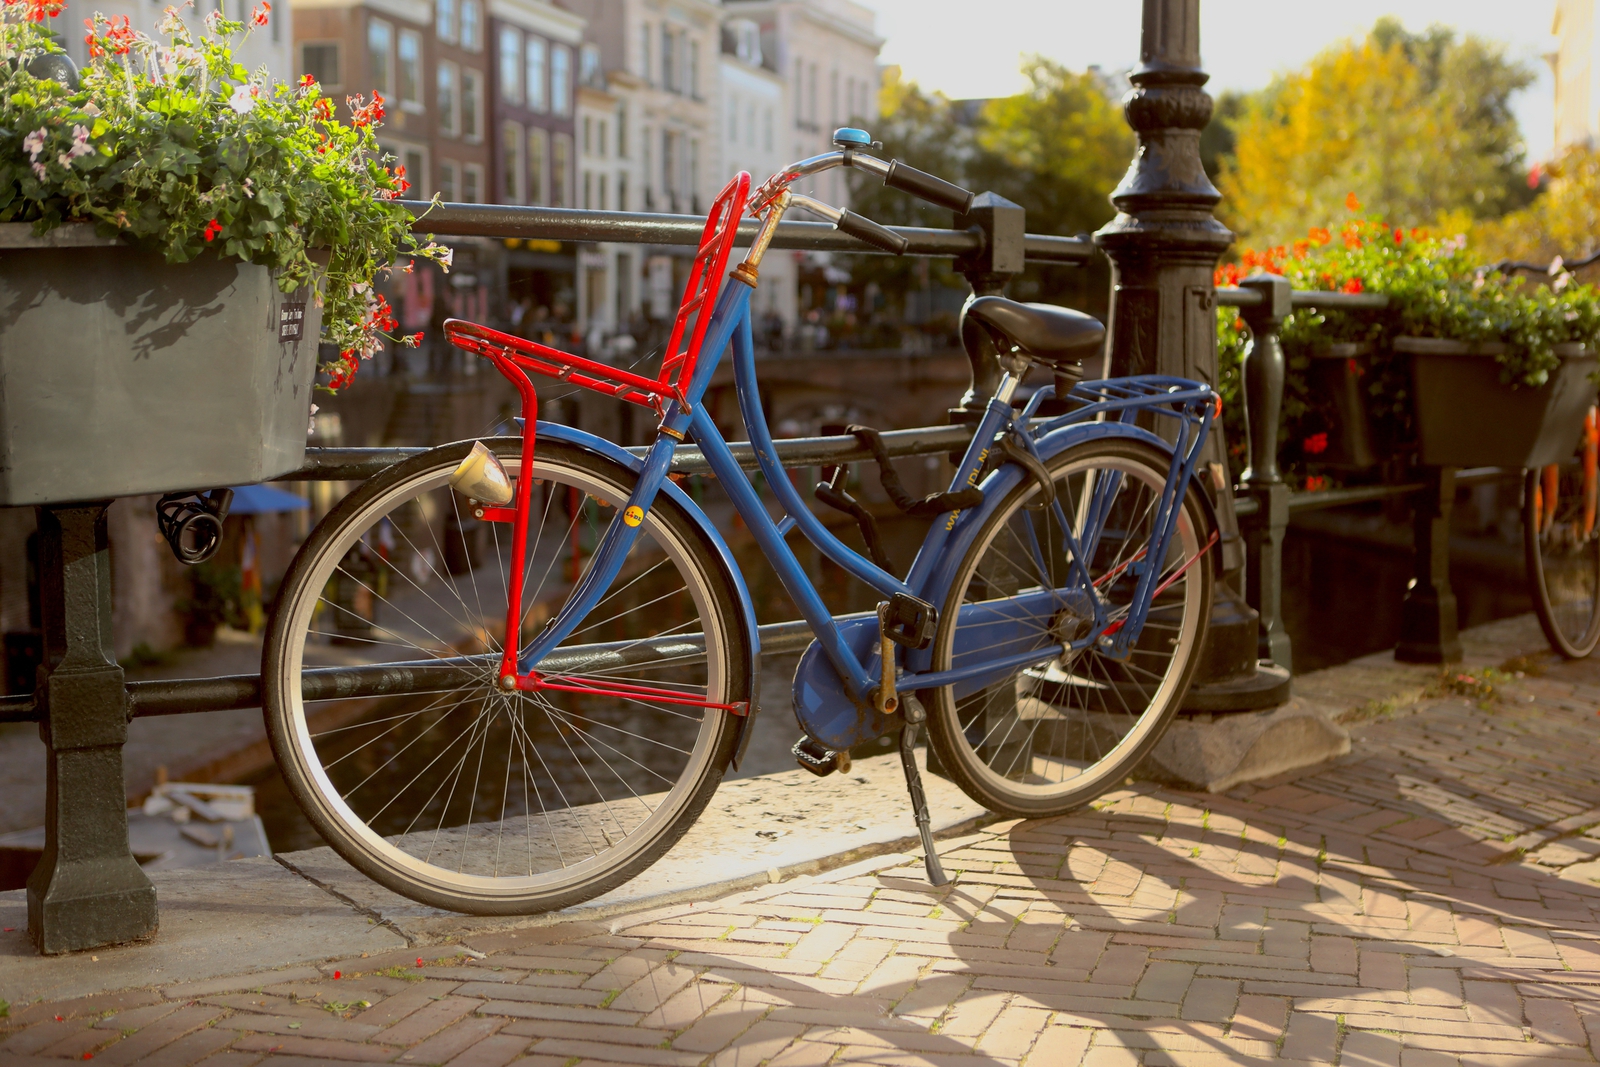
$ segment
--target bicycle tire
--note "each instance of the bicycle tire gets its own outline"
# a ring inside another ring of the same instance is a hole
[[[953,685],[922,691],[933,752],[944,772],[976,802],[997,813],[1025,817],[1056,815],[1078,808],[1120,784],[1156,744],[1175,715],[1197,665],[1211,603],[1213,576],[1208,516],[1192,483],[1161,574],[1179,576],[1153,603],[1144,629],[1126,662],[1113,661],[1091,648],[1065,662],[1058,656],[1047,668],[1020,670],[973,693],[958,694]],[[932,670],[947,670],[955,661],[962,606],[988,602],[1036,589],[1069,589],[1052,575],[1067,575],[1066,553],[1056,550],[1049,561],[1027,544],[1060,545],[1049,533],[1061,523],[1041,501],[1039,484],[1029,477],[1012,489],[985,521],[957,569],[935,632]],[[1121,474],[1088,569],[1106,600],[1131,599],[1140,539],[1137,522],[1148,522],[1152,499],[1165,485],[1170,458],[1147,443],[1117,439],[1085,442],[1046,461],[1066,521],[1081,528],[1084,494],[1112,470]],[[1044,611],[1029,615],[1052,640],[1083,625],[1066,595],[1058,594]],[[1032,564],[1019,564],[1006,545],[1022,547]],[[1112,522],[1127,527],[1119,540]]]
[[[551,691],[507,693],[496,687],[499,657],[491,627],[505,624],[505,563],[510,527],[461,519],[466,507],[447,482],[474,442],[439,447],[398,464],[364,483],[329,512],[298,552],[284,580],[263,651],[263,708],[271,746],[286,783],[312,825],[342,858],[380,885],[427,905],[474,914],[523,914],[572,906],[625,883],[660,857],[693,824],[718,786],[737,739],[736,718],[727,710]],[[590,676],[671,686],[713,704],[751,700],[752,650],[740,618],[735,587],[712,543],[686,512],[663,493],[649,510],[627,567],[576,633],[551,654],[620,634],[609,646],[625,667],[593,667]],[[521,645],[541,620],[533,608],[565,600],[559,589],[540,601],[553,573],[571,583],[637,478],[631,470],[596,453],[557,441],[539,441],[535,458],[536,493],[526,558],[530,592],[518,631]],[[467,655],[476,674],[411,695],[320,701],[303,699],[304,671],[315,664],[450,660],[458,664]],[[636,648],[661,630],[685,641],[642,666]],[[519,470],[520,438],[485,440],[509,472]]]
[[[1543,509],[1542,470],[1525,472],[1522,513],[1525,566],[1529,592],[1539,623],[1553,651],[1568,659],[1587,658],[1600,642],[1600,537],[1593,525],[1585,532],[1582,466],[1568,462],[1556,471],[1558,491],[1554,509]]]

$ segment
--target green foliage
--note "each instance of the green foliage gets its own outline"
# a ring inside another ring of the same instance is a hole
[[[1503,47],[1439,27],[1411,35],[1394,19],[1383,19],[1362,41],[1346,41],[1320,54],[1306,68],[1283,76],[1250,98],[1233,124],[1234,150],[1221,169],[1219,185],[1226,197],[1219,211],[1225,221],[1248,240],[1273,244],[1298,232],[1304,218],[1330,217],[1348,189],[1359,189],[1377,211],[1388,217],[1430,221],[1457,210],[1474,217],[1493,217],[1529,201],[1521,140],[1509,103],[1512,94],[1532,82],[1531,70],[1506,58]]]
[[[179,614],[197,623],[214,625],[225,624],[242,627],[248,623],[243,607],[242,574],[239,566],[207,561],[188,568],[189,594],[176,602],[175,607]]]
[[[888,68],[880,94],[880,119],[873,134],[883,141],[885,154],[977,191],[990,190],[1026,208],[1028,232],[1071,235],[1096,229],[1114,215],[1108,196],[1132,159],[1135,140],[1106,86],[1095,72],[1075,73],[1042,57],[1031,57],[1023,64],[1030,88],[1013,96],[982,102],[954,102],[899,78],[898,68]],[[853,177],[851,208],[885,224],[948,228],[952,214],[861,175]],[[888,294],[935,285],[967,288],[946,260],[896,260],[864,256],[850,267],[861,280],[875,280]],[[1104,285],[1085,287],[1082,268],[1033,268],[1011,284],[1013,296],[1079,302],[1078,289],[1095,288],[1102,301]]]
[[[168,8],[160,26],[165,46],[101,15],[87,21],[91,57],[77,89],[31,76],[24,66],[37,55],[60,51],[38,12],[21,0],[8,3],[0,37],[0,124],[0,221],[32,222],[38,234],[72,221],[92,221],[103,236],[119,235],[178,264],[206,254],[230,256],[274,269],[284,292],[323,280],[323,337],[341,351],[340,362],[329,365],[334,388],[349,380],[358,358],[373,354],[396,324],[371,282],[402,254],[448,261],[448,251],[412,238],[410,213],[391,201],[408,187],[402,169],[390,170],[372,131],[383,116],[381,99],[351,99],[352,122],[337,121],[333,104],[309,78],[296,87],[268,83],[264,71],[252,75],[232,58],[231,45],[247,28],[214,12],[205,20],[209,33],[194,36],[175,8]],[[15,21],[27,7],[39,21]]]
[[[1313,349],[1335,342],[1369,343],[1376,350],[1365,378],[1368,405],[1381,435],[1395,441],[1408,439],[1411,404],[1409,372],[1404,360],[1388,358],[1388,340],[1401,335],[1506,343],[1507,351],[1497,357],[1503,382],[1514,387],[1542,386],[1560,363],[1554,346],[1576,342],[1600,348],[1600,292],[1562,272],[1542,284],[1481,268],[1482,258],[1467,251],[1466,237],[1439,238],[1419,229],[1402,229],[1362,210],[1354,195],[1347,195],[1347,220],[1337,232],[1313,226],[1305,239],[1259,251],[1244,249],[1239,263],[1218,268],[1217,285],[1235,285],[1246,274],[1258,271],[1286,276],[1296,289],[1384,293],[1390,300],[1385,310],[1352,312],[1314,306],[1298,309],[1284,322],[1281,337],[1288,361],[1282,420],[1285,466],[1304,471],[1321,448],[1305,449],[1300,424],[1311,407],[1307,374]],[[1245,441],[1239,378],[1250,334],[1233,308],[1219,308],[1219,367],[1229,441]]]

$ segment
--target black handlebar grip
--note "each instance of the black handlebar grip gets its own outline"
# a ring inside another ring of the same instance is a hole
[[[970,209],[974,193],[938,177],[909,166],[898,160],[892,160],[884,180],[886,185],[914,195],[931,203],[948,208],[963,215]]]
[[[897,255],[903,255],[909,246],[909,239],[859,214],[845,210],[836,225],[839,230],[890,253]]]

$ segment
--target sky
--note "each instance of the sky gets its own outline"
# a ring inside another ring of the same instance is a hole
[[[1201,49],[1211,91],[1261,89],[1278,72],[1296,69],[1325,47],[1344,38],[1362,35],[1382,15],[1397,15],[1413,31],[1436,22],[1504,44],[1510,57],[1527,62],[1539,79],[1513,101],[1531,161],[1548,157],[1553,139],[1553,89],[1549,68],[1541,57],[1552,49],[1551,26],[1555,0],[1338,0],[1334,3],[1305,0],[1201,0]],[[1123,69],[1137,64],[1142,3],[1127,0],[857,0],[878,13],[878,33],[887,39],[879,60],[901,66],[911,80],[956,99],[1007,95],[1023,88],[1018,62],[1023,51],[1036,51],[1075,70],[1095,64],[1107,69]]]

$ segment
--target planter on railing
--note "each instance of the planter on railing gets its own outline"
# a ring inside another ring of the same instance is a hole
[[[45,504],[258,482],[295,470],[303,464],[322,314],[311,288],[284,294],[267,268],[209,254],[187,264],[169,264],[160,256],[96,237],[89,226],[67,225],[36,238],[29,224],[0,224],[0,505]]]
[[[1367,407],[1366,390],[1372,346],[1365,343],[1338,342],[1314,345],[1304,349],[1302,354],[1307,357],[1306,379],[1308,407],[1307,417],[1302,421],[1303,435],[1298,445],[1305,461],[1340,469],[1357,470],[1370,468],[1378,462],[1372,421]],[[1312,448],[1311,441],[1316,441],[1320,448]]]
[[[1557,462],[1569,455],[1577,443],[1586,412],[1596,399],[1596,388],[1588,379],[1596,364],[1595,355],[1580,344],[1559,344],[1554,351],[1563,360],[1543,387],[1514,387],[1502,383],[1496,355],[1506,351],[1505,344],[1403,336],[1393,340],[1394,352],[1411,356],[1417,430],[1423,463],[1435,466],[1533,468]]]

